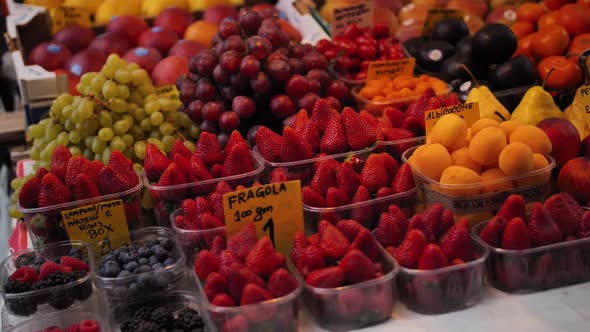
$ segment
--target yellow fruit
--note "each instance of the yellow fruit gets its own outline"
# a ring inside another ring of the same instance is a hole
[[[425,141],[426,144],[432,144],[432,139],[431,135],[427,135]]]
[[[452,151],[458,148],[465,146],[468,128],[464,120],[454,114],[447,114],[440,118],[433,127],[430,134],[432,143],[441,143],[447,150]]]
[[[217,25],[213,23],[203,20],[199,20],[189,25],[185,31],[184,39],[196,41],[210,48],[212,44],[212,40],[217,33]]]
[[[451,158],[454,166],[460,166],[468,168],[479,174],[481,171],[481,166],[472,159],[469,155],[469,149],[465,147],[456,150],[451,153]]]
[[[514,130],[509,139],[510,143],[519,142],[523,143],[527,145],[531,148],[534,153],[539,153],[545,155],[549,155],[552,150],[552,144],[545,132],[539,128],[535,126],[531,125],[523,125],[525,126],[520,126]]]
[[[452,166],[452,160],[446,148],[440,144],[436,143],[425,147],[422,152],[415,156],[413,160],[414,167],[424,176],[438,182],[444,170],[448,167]]]
[[[153,17],[158,15],[162,11],[166,8],[171,7],[177,7],[181,8],[188,9],[188,4],[186,0],[149,0],[147,1],[143,1],[141,8],[141,13],[145,16]]]
[[[505,147],[500,154],[498,159],[499,167],[506,175],[511,176],[522,175],[530,172],[533,168],[533,152],[528,145],[518,142],[514,142]]]
[[[188,8],[191,11],[203,11],[210,7],[217,5],[228,5],[232,3],[229,3],[234,1],[224,0],[189,0],[185,2],[187,2]]]
[[[521,186],[531,186],[531,185],[547,183],[550,179],[551,173],[549,170],[540,174],[532,175],[532,176],[516,180],[516,186],[520,187]],[[546,157],[541,154],[535,153],[533,156],[533,166],[531,172],[534,172],[538,170],[547,168],[549,166],[549,162]]]
[[[510,190],[514,188],[513,182],[511,180],[499,181],[503,178],[507,178],[507,175],[498,168],[494,168],[484,171],[481,175],[481,180],[483,184],[483,193],[489,193],[494,192],[505,191]],[[486,183],[491,182],[493,183]]]
[[[137,16],[141,14],[141,0],[130,0],[126,1],[116,0],[105,0],[98,8],[95,15],[95,23],[100,24],[105,24],[109,22],[114,16],[129,15]]]
[[[25,4],[29,5],[33,5],[40,6],[47,8],[55,8],[63,4],[63,0],[25,0]]]
[[[65,5],[73,7],[83,7],[94,13],[103,2],[103,0],[65,0],[64,5]]]
[[[513,132],[520,126],[526,125],[525,124],[525,123],[519,120],[509,120],[500,123],[500,127],[504,130],[508,141]]]
[[[487,118],[482,119],[478,120],[471,126],[471,131],[472,137],[474,136],[480,131],[485,128],[490,127],[495,127],[500,128],[500,124],[495,120]]]
[[[506,145],[506,138],[503,130],[496,127],[487,127],[478,132],[471,140],[469,144],[469,154],[471,158],[482,166],[494,164],[498,159],[498,157]]]
[[[481,186],[476,184],[481,184],[481,177],[471,169],[460,166],[451,166],[446,168],[442,174],[440,180],[441,185],[468,185],[464,187],[456,188],[452,186],[442,187],[443,191],[452,196],[465,196],[479,194],[481,191]]]

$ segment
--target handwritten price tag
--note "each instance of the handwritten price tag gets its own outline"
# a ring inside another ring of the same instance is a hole
[[[64,211],[61,212],[63,220],[63,224],[68,234],[70,239],[84,241],[93,245],[108,238],[110,241],[105,241],[102,248],[97,248],[101,253],[120,246],[125,243],[129,243],[129,232],[126,219],[124,205],[121,199],[88,205]]]
[[[246,189],[225,194],[223,200],[227,237],[229,238],[248,223],[255,223],[258,238],[268,235],[278,251],[286,255],[290,253],[294,232],[304,231],[303,218],[303,207],[300,180],[277,183]]]
[[[72,25],[77,25],[89,27],[91,24],[91,12],[85,8],[79,7],[71,7],[62,5],[58,7],[51,10],[52,26],[53,33],[57,32],[65,27]]]
[[[413,75],[416,63],[415,58],[406,58],[404,59],[393,60],[371,61],[369,65],[367,72],[366,81],[372,80],[386,76],[392,78],[399,76],[403,74],[408,75]]]
[[[440,21],[444,19],[450,18],[459,19],[463,19],[465,15],[465,12],[461,10],[451,9],[437,8],[433,8],[428,11],[427,15],[422,31],[422,36],[430,36],[432,32],[433,27]]]
[[[580,99],[582,107],[585,110],[586,114],[590,116],[590,85],[583,85],[585,86],[581,86],[577,91],[576,94],[579,94]]]
[[[364,1],[354,5],[343,7],[333,9],[334,19],[331,25],[331,36],[336,36],[341,35],[348,26],[352,24],[355,24],[361,28],[370,27],[373,23],[373,5],[372,1]]]
[[[446,107],[425,112],[425,116],[426,136],[430,133],[433,127],[439,119],[443,116],[447,114],[454,114],[458,116],[463,119],[466,123],[469,129],[474,122],[480,119],[479,106],[479,102],[470,102],[472,103],[467,103]]]
[[[157,87],[156,88],[156,93],[162,96],[165,96],[174,99],[179,99],[179,95],[180,95],[179,91],[175,84],[170,84],[172,85],[165,85]]]

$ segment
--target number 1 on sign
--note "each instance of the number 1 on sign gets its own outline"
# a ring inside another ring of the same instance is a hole
[[[274,223],[272,218],[270,218],[265,224],[263,227],[263,231],[266,232],[268,231],[270,239],[275,247],[276,247],[274,229]]]

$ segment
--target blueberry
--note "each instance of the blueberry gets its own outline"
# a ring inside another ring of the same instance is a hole
[[[158,258],[154,255],[153,255],[149,257],[149,265],[152,265],[159,262]]]
[[[152,254],[152,252],[150,248],[146,247],[142,247],[138,249],[138,255],[141,257],[149,258]]]
[[[154,279],[154,286],[159,289],[164,289],[168,286],[169,280],[169,278],[167,274],[161,273],[159,274],[157,274]]]
[[[152,267],[147,265],[142,265],[134,270],[134,273],[138,274],[141,273],[148,272],[152,271]]]
[[[116,261],[116,259],[114,255],[112,254],[107,254],[101,257],[101,264],[103,264],[108,261]]]
[[[148,247],[152,247],[152,246],[160,244],[158,243],[160,242],[156,239],[152,239],[148,241],[144,244],[144,245]]]
[[[161,263],[158,263],[154,264],[151,266],[153,270],[159,269],[164,267],[165,266]]]
[[[69,255],[76,258],[80,259],[82,255],[82,251],[81,248],[71,248],[69,252]]]
[[[161,241],[161,244],[165,249],[170,250],[173,248],[174,244],[172,240],[170,239],[165,239]]]
[[[147,258],[143,258],[143,257],[139,259],[138,262],[141,265],[147,265],[149,264],[149,260]]]
[[[132,295],[136,295],[140,292],[139,291],[137,283],[131,283],[128,288],[129,293]]]
[[[148,289],[152,287],[155,283],[154,276],[151,274],[142,274],[137,277],[137,287],[141,289]]]
[[[151,248],[154,255],[155,256],[156,256],[159,262],[164,262],[169,256],[169,254],[167,250],[163,247],[159,245],[158,245]]]
[[[132,275],[132,273],[131,273],[127,270],[122,270],[118,275],[119,278],[127,277]]]
[[[104,276],[107,277],[116,277],[120,272],[120,268],[118,264],[114,261],[110,260],[104,263],[102,267],[102,271]]]
[[[128,272],[132,272],[136,269],[139,268],[139,263],[135,261],[131,261],[125,265],[125,270],[130,271]]]
[[[171,265],[175,263],[175,260],[171,257],[167,258],[164,262],[164,265],[167,266]]]

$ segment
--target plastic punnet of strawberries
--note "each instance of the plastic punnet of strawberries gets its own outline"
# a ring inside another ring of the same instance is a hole
[[[399,277],[400,290],[403,298],[409,308],[417,312],[434,314],[458,310],[477,303],[483,294],[484,266],[487,250],[470,237],[467,219],[462,219],[455,223],[453,213],[449,210],[445,210],[441,204],[437,203],[430,206],[420,214],[416,214],[408,220],[405,214],[395,205],[390,205],[388,212],[381,214],[378,225],[373,233],[378,242],[393,256],[402,267]]]
[[[590,280],[590,211],[585,211],[569,193],[561,192],[551,196],[543,203],[534,203],[528,215],[523,197],[519,195],[510,195],[494,218],[481,227],[474,230],[481,240],[492,247],[489,272],[491,281],[495,287],[508,291],[549,289]]]
[[[98,332],[102,331],[101,326],[98,321],[88,319],[78,323],[71,324],[65,328],[61,328],[56,326],[51,326],[35,332]]]
[[[204,292],[209,302],[208,308],[216,328],[223,332],[238,331],[255,331],[264,328],[274,331],[297,331],[297,299],[300,289],[299,283],[286,266],[285,256],[275,250],[271,240],[267,236],[257,239],[254,224],[246,225],[236,234],[229,238],[226,245],[212,246],[211,250],[202,250],[194,257],[194,271],[203,287]]]
[[[318,323],[325,328],[332,330],[354,329],[375,324],[388,319],[391,315],[395,301],[394,279],[397,270],[393,261],[383,250],[368,230],[354,219],[340,220],[335,226],[324,219],[318,224],[318,232],[308,237],[301,232],[294,234],[291,258],[306,286],[307,304]]]

